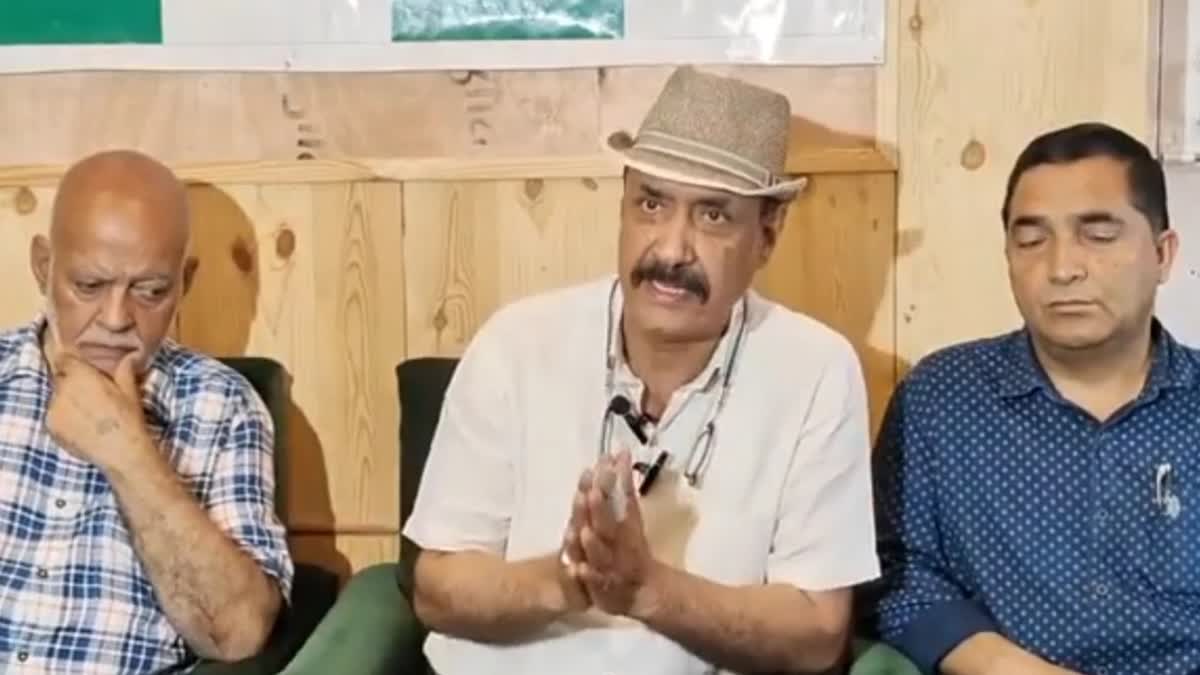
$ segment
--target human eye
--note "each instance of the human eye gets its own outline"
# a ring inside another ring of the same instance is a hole
[[[648,214],[654,214],[659,212],[663,207],[662,203],[658,198],[647,196],[642,196],[637,199],[637,204],[642,212]]]
[[[104,281],[88,278],[81,278],[73,281],[73,285],[77,293],[83,296],[93,296],[101,291],[105,285]]]

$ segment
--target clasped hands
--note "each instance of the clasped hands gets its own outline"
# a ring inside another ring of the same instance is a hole
[[[572,511],[563,543],[562,585],[567,596],[568,609],[578,611],[595,607],[609,614],[639,618],[645,616],[654,603],[653,579],[658,563],[653,556],[645,533],[638,495],[634,482],[631,454],[626,450],[614,456],[604,455],[592,469],[586,470],[580,478],[572,505]],[[609,501],[618,481],[622,481],[626,495],[623,519],[617,521]]]
[[[111,376],[91,365],[73,349],[54,340],[52,330],[46,342],[45,355],[51,372],[52,392],[45,424],[50,435],[59,445],[78,458],[94,465],[106,472],[136,467],[141,456],[158,454],[146,433],[140,388],[136,371],[137,353],[132,351],[122,359]]]

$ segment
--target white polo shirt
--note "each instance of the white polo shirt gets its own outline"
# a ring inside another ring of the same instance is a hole
[[[745,330],[741,333],[742,304],[706,370],[674,394],[644,449],[616,416],[604,437],[605,411],[613,394],[623,393],[637,406],[643,386],[619,357],[609,371],[607,353],[619,354],[620,293],[608,279],[524,298],[499,310],[479,330],[465,352],[450,385],[406,535],[426,550],[487,550],[513,561],[559,552],[579,474],[596,463],[605,437],[610,452],[629,445],[636,460],[649,461],[663,448],[671,452],[669,467],[643,500],[648,538],[658,558],[716,582],[733,585],[783,582],[811,592],[847,587],[878,577],[871,495],[868,402],[859,360],[846,339],[823,324],[750,292],[745,307]],[[636,622],[593,611],[549,627],[542,636],[519,645],[482,644],[433,633],[426,642],[426,656],[439,675],[571,673],[577,675],[680,675],[718,672],[679,645]],[[714,423],[713,443],[706,457],[696,440],[709,419]],[[728,364],[733,364],[726,399],[714,417]],[[683,476],[700,465],[694,489]]]

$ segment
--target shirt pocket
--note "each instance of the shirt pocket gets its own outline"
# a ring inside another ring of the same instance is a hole
[[[683,541],[672,543],[671,539],[655,532],[651,546],[656,549],[656,557],[690,572],[716,582],[731,585],[749,585],[763,582],[766,575],[766,564],[775,526],[774,515],[760,513],[746,508],[745,504],[733,504],[714,499],[701,499],[697,501],[698,509],[691,518],[691,524]],[[687,516],[675,516],[676,526]],[[669,554],[673,548],[676,555]]]
[[[1133,556],[1135,571],[1159,601],[1193,610],[1200,609],[1200,462],[1191,459],[1180,463],[1173,463],[1166,481],[1147,480],[1145,496],[1140,499],[1135,521],[1143,536],[1132,538],[1139,544]],[[1161,464],[1148,467],[1150,476],[1156,479]]]

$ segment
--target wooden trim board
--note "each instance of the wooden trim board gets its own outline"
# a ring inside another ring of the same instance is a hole
[[[267,184],[360,182],[367,181],[450,181],[537,178],[614,177],[620,174],[620,165],[610,154],[572,157],[473,159],[455,158],[439,159],[334,159],[187,164],[172,166],[180,178],[191,183],[263,183]],[[876,173],[896,172],[896,166],[885,154],[874,148],[831,148],[791,154],[788,161],[788,172],[800,174]],[[0,185],[54,185],[68,167],[58,165],[0,167]]]

